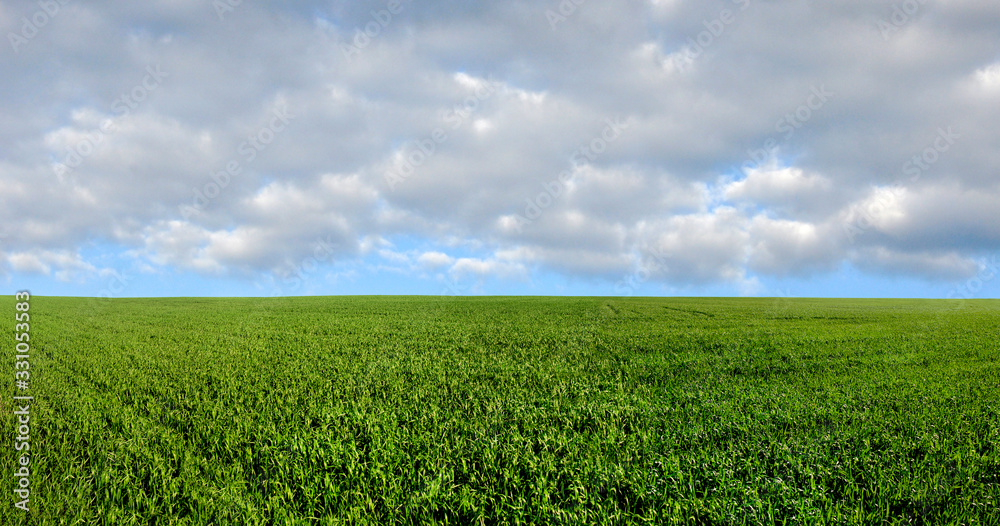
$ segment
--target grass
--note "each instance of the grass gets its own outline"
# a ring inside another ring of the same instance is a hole
[[[11,446],[0,458],[9,503],[0,512],[4,524],[1000,524],[1000,352],[997,341],[1000,301],[707,299],[355,297],[240,299],[87,299],[36,297],[31,300],[32,508],[26,515],[11,504],[16,455]],[[9,395],[0,400],[0,425],[13,444],[15,420]],[[13,348],[13,297],[0,325]]]

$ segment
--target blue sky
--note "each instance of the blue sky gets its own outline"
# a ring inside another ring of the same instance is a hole
[[[152,1],[139,4],[110,0],[85,3],[1,3],[0,97],[0,279],[9,291],[81,296],[249,296],[323,294],[461,294],[904,297],[1000,298],[1000,62],[1000,7],[988,2],[684,0],[453,2],[238,2]]]

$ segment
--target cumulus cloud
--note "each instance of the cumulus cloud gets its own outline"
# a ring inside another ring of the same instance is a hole
[[[451,275],[459,278],[471,276],[481,279],[489,277],[514,278],[525,279],[527,270],[523,264],[500,256],[489,258],[461,258],[454,262],[447,272]]]
[[[31,250],[5,254],[6,264],[12,271],[27,274],[38,274],[46,276],[51,276],[60,281],[74,281],[98,275],[99,271],[95,266],[83,260],[79,253],[66,251]]]
[[[898,273],[900,268],[905,268],[909,273],[929,279],[940,279],[943,275],[955,279],[966,278],[973,275],[979,270],[980,266],[977,262],[954,252],[924,252],[912,253],[892,250],[882,247],[864,248],[853,260],[862,268],[891,275]]]
[[[804,222],[771,219],[764,216],[755,216],[749,228],[750,246],[749,268],[762,274],[775,275],[806,275],[835,269],[840,264],[841,237],[839,232],[826,225],[820,225]]]
[[[839,200],[832,181],[818,174],[806,174],[800,168],[787,167],[780,169],[771,169],[763,168],[750,170],[745,179],[725,185],[724,197],[732,202],[747,203],[773,209],[778,212],[799,217],[808,216],[816,217],[828,214],[836,209]]]
[[[429,252],[426,252],[420,255],[417,260],[419,264],[429,269],[439,269],[447,266],[453,263],[454,259],[446,254],[440,252],[433,251]]]
[[[708,213],[675,216],[662,221],[641,225],[638,234],[642,239],[640,246],[640,257],[644,266],[651,269],[653,277],[677,283],[708,283],[720,281],[736,281],[742,278],[749,237],[747,230],[747,219],[733,208],[720,208]]]
[[[890,0],[823,3],[643,0],[581,3],[572,14],[553,23],[551,2],[522,1],[409,3],[374,32],[371,6],[346,1],[240,5],[220,13],[209,2],[69,3],[36,35],[1,52],[0,223],[9,228],[0,246],[6,271],[76,281],[99,275],[103,257],[82,249],[97,245],[141,268],[243,278],[292,272],[308,259],[353,266],[337,274],[359,279],[366,267],[425,278],[529,280],[542,272],[612,284],[637,268],[650,269],[648,279],[673,286],[728,286],[757,291],[760,278],[824,276],[846,264],[874,275],[899,274],[944,281],[976,273],[975,261],[1000,247],[998,203],[1000,66],[996,55],[1000,9],[988,2],[928,2],[900,23]],[[37,6],[29,3],[0,6],[0,31],[16,35]]]

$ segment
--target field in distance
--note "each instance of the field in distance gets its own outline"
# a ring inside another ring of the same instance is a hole
[[[32,509],[26,514],[13,507],[14,447],[0,455],[7,505],[0,509],[1,524],[864,524],[1000,524],[1000,301],[662,298],[390,297],[95,299],[36,297],[31,299]],[[14,299],[9,297],[0,328],[6,336],[8,378],[13,378]],[[13,440],[12,385],[0,403],[2,432]]]

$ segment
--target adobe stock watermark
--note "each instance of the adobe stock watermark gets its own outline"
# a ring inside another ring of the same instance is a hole
[[[405,5],[413,0],[389,0],[383,9],[371,10],[370,14],[371,20],[362,27],[356,27],[350,44],[342,47],[343,52],[348,59],[353,59],[361,54],[363,50],[369,46],[374,39],[378,38],[397,16],[403,12]]]
[[[951,125],[946,128],[938,128],[938,134],[929,145],[902,165],[902,174],[911,176],[910,181],[914,182],[920,179],[921,175],[937,163],[941,156],[949,150],[961,136],[955,131]]]
[[[62,161],[54,166],[54,170],[60,181],[77,169],[87,158],[94,154],[107,138],[119,131],[118,121],[127,117],[134,111],[158,89],[166,78],[170,76],[158,66],[146,66],[145,74],[139,83],[129,90],[122,93],[111,105],[111,110],[117,117],[103,120],[98,128],[86,133],[84,137],[66,151]]]
[[[787,315],[793,306],[793,299],[794,297],[788,289],[779,289],[775,291],[775,295],[771,299],[771,311],[773,315]]]
[[[14,450],[19,452],[16,464],[18,468],[13,474],[16,481],[13,492],[20,499],[14,503],[15,507],[25,512],[29,511],[31,484],[32,456],[37,456],[38,452],[32,449],[31,436],[32,421],[30,408],[33,398],[31,391],[31,378],[34,369],[30,360],[32,351],[31,340],[31,317],[35,315],[30,310],[31,293],[25,289],[15,294],[14,332],[12,346],[15,352],[14,385],[17,389],[13,397],[13,413],[16,417],[15,423]]]
[[[647,254],[653,258],[651,259],[640,256],[638,265],[636,269],[622,279],[615,283],[614,290],[618,295],[628,297],[632,296],[647,282],[652,278],[654,273],[669,267],[669,256],[658,249],[653,249]]]
[[[558,24],[564,22],[574,15],[580,6],[587,2],[587,0],[562,0],[553,8],[547,9],[545,13],[546,18],[549,23],[551,30],[555,31]]]
[[[978,272],[972,277],[952,288],[946,296],[946,299],[953,300],[962,300],[959,305],[964,306],[964,300],[972,299],[978,296],[981,292],[985,285],[992,281],[1000,270],[1000,256],[994,255],[991,259],[983,261]]]
[[[223,22],[226,15],[233,12],[244,3],[244,0],[213,0],[212,5],[220,22]]]
[[[36,4],[40,7],[29,17],[22,17],[21,31],[19,33],[9,32],[7,36],[14,52],[19,53],[21,47],[27,44],[37,36],[41,31],[45,27],[56,17],[62,12],[62,8],[70,2],[70,0],[38,0]]]
[[[106,275],[105,285],[98,293],[96,297],[99,299],[109,299],[121,296],[128,287],[129,283],[134,279],[134,275],[116,270],[110,270]]]
[[[411,177],[419,167],[423,165],[438,152],[440,147],[449,140],[448,132],[444,126],[438,126],[425,136],[412,142],[408,148],[404,146],[403,151],[395,160],[393,167],[385,172],[383,177],[390,190],[395,190],[396,186]],[[473,93],[447,111],[443,118],[445,124],[453,131],[459,129],[468,118],[479,110],[484,101],[493,96],[499,88],[499,84],[491,79],[478,84]]]
[[[543,190],[533,197],[525,198],[525,205],[522,213],[516,214],[512,217],[513,222],[511,226],[518,234],[522,233],[524,228],[535,221],[564,194],[567,187],[572,180],[577,169],[595,161],[612,143],[616,142],[630,125],[629,121],[616,117],[607,119],[601,132],[587,143],[574,150],[570,157],[571,167],[560,172],[554,179],[540,183]]]
[[[678,65],[681,71],[689,70],[696,60],[722,36],[728,28],[736,22],[737,15],[750,7],[750,0],[731,0],[738,9],[723,8],[715,18],[702,20],[702,24],[705,29],[693,37],[688,38]]]
[[[798,107],[782,116],[775,124],[774,129],[777,135],[767,138],[759,149],[747,149],[748,159],[740,165],[741,172],[747,177],[752,171],[760,169],[773,161],[773,152],[782,144],[789,140],[820,110],[833,98],[836,97],[836,93],[827,89],[825,85],[810,86],[810,93]]]
[[[967,308],[969,301],[979,296],[987,285],[995,279],[1000,270],[1000,256],[994,254],[991,259],[985,259],[979,264],[979,268],[975,275],[952,287],[945,297],[945,308],[939,309],[934,309],[934,315],[921,317],[919,325],[924,331],[935,331],[947,326],[946,317],[950,314],[954,314]]]
[[[467,295],[473,288],[467,283],[461,283],[453,277],[449,276],[445,281],[444,287],[439,295],[444,296],[462,296]]]
[[[949,151],[961,136],[952,126],[938,128],[936,137],[922,150],[903,163],[900,169],[901,175],[883,192],[878,192],[873,200],[864,206],[856,206],[853,211],[852,220],[844,223],[844,231],[851,243],[855,242],[858,237],[873,227],[877,219],[901,196],[908,184],[917,181],[938,162],[945,153]]]
[[[210,180],[199,187],[192,188],[193,197],[191,203],[179,205],[179,213],[186,220],[201,213],[206,207],[226,189],[233,179],[243,173],[244,165],[239,161],[240,157],[247,166],[282,133],[286,130],[290,123],[295,117],[285,106],[272,109],[270,120],[255,132],[248,135],[246,139],[237,146],[236,152],[238,156],[231,159],[226,163],[224,169],[210,173]]]
[[[307,256],[295,264],[289,264],[280,268],[270,276],[269,284],[271,289],[266,293],[268,298],[277,298],[286,295],[290,292],[295,293],[305,282],[308,275],[317,271],[322,263],[332,260],[335,254],[335,250],[339,245],[328,236],[324,239],[317,239],[311,256]],[[253,310],[243,318],[240,327],[245,327],[253,320],[257,319],[266,309],[265,301],[256,301]],[[264,290],[267,286],[255,280],[254,285],[258,290]],[[281,283],[278,283],[273,274],[283,274]],[[290,291],[284,288],[290,286]]]
[[[100,313],[109,303],[110,299],[121,297],[135,278],[133,274],[116,270],[106,270],[101,272],[104,286],[99,290],[95,296],[90,297],[80,305],[77,316],[80,319],[92,319]]]
[[[880,18],[876,24],[881,36],[884,41],[888,42],[894,34],[900,31],[904,26],[913,21],[927,2],[927,0],[904,0],[901,2],[892,5],[891,13],[888,18]]]
[[[295,264],[289,263],[278,268],[275,273],[282,276],[280,285],[272,277],[269,297],[275,297],[285,295],[289,292],[294,292],[298,290],[305,284],[308,275],[315,273],[319,268],[321,264],[332,261],[340,244],[332,240],[331,236],[327,235],[325,239],[320,238],[315,241],[312,254],[305,257]],[[266,286],[258,281],[254,281],[255,288],[262,290]]]

